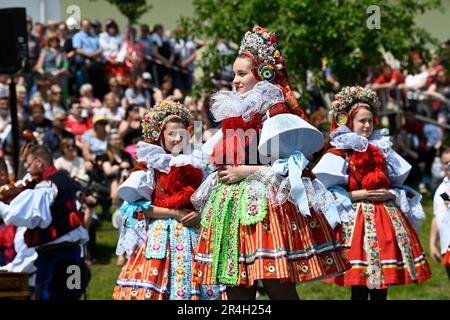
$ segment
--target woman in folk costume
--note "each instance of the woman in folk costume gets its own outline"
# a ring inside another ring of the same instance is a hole
[[[370,294],[371,299],[387,299],[387,287],[393,285],[419,283],[429,279],[431,273],[416,232],[425,216],[420,203],[421,197],[418,193],[403,184],[412,167],[392,149],[387,129],[373,131],[377,121],[377,111],[380,105],[378,98],[372,90],[359,87],[345,87],[336,97],[332,105],[333,116],[330,135],[331,146],[313,170],[317,177],[333,192],[338,204],[342,223],[340,232],[341,242],[347,248],[346,255],[353,267],[343,275],[329,280],[341,286],[351,286],[352,299],[362,299],[367,300]]]
[[[226,284],[228,299],[255,299],[256,289],[256,280],[261,280],[271,299],[298,299],[295,283],[316,280],[340,274],[350,267],[343,255],[327,218],[337,224],[338,215],[332,196],[306,167],[308,161],[306,157],[322,148],[324,138],[319,131],[302,119],[303,113],[289,87],[284,59],[281,54],[275,34],[256,26],[252,31],[247,32],[242,42],[239,55],[233,65],[235,75],[234,82],[236,91],[230,92],[223,91],[213,95],[211,111],[217,121],[222,121],[222,128],[203,147],[204,152],[211,155],[211,161],[219,169],[210,175],[192,197],[192,202],[202,214],[200,238],[194,261],[194,281],[200,284]],[[273,166],[266,165],[273,161]]]
[[[192,282],[192,261],[195,247],[198,241],[198,226],[200,215],[191,204],[190,198],[203,179],[203,170],[208,162],[203,159],[201,150],[195,150],[187,154],[179,154],[185,147],[190,137],[186,129],[191,119],[190,112],[179,103],[163,100],[147,112],[142,122],[144,141],[139,143],[137,153],[139,163],[132,171],[129,177],[118,189],[119,196],[126,201],[122,207],[123,224],[116,252],[119,256],[126,253],[129,257],[118,278],[113,295],[113,299],[160,300],[211,299],[226,298],[225,288],[217,286],[200,286]]]

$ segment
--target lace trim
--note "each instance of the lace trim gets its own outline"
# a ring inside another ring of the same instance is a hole
[[[209,162],[209,156],[204,153],[201,149],[201,145],[195,145],[191,153],[187,155],[181,154],[177,156],[172,158],[169,163],[169,167],[176,166],[174,167],[179,167],[187,165],[191,165],[195,167],[195,168],[204,169],[208,166]]]
[[[334,197],[334,201],[338,211],[341,223],[348,223],[356,217],[356,212],[352,205],[352,203],[350,199],[347,191],[343,188],[338,186],[335,186],[329,189]]]
[[[263,167],[247,177],[245,191],[246,196],[253,200],[260,199],[258,206],[261,207],[262,202],[276,206],[282,206],[287,200],[295,204],[295,199],[291,195],[291,185],[288,178],[277,174],[272,171],[270,167]],[[307,193],[308,203],[317,213],[324,213],[331,212],[330,210],[336,210],[336,206],[334,201],[334,197],[318,179],[312,180],[303,176],[302,180]],[[205,209],[211,210],[211,193],[219,186],[218,173],[214,172],[207,178],[191,197],[191,201],[197,210],[204,213],[202,226],[207,227],[209,221]],[[248,212],[244,217],[245,221],[251,224],[252,219],[247,216]],[[261,211],[259,217],[255,217],[255,221],[261,218]],[[332,218],[329,220],[336,220],[336,218]]]
[[[122,216],[122,223],[120,229],[120,234],[116,250],[116,255],[121,255],[125,254],[129,257],[140,247],[144,244],[146,237],[146,232],[147,222],[143,215],[139,216],[139,212],[143,210],[148,210],[150,207],[150,201],[140,201],[132,203],[124,203],[120,209]]]
[[[353,132],[346,126],[341,126],[331,133],[330,134],[330,144],[338,149],[351,149],[360,152],[366,152],[368,145],[368,139],[357,134]]]
[[[422,224],[425,218],[425,213],[421,204],[422,197],[419,193],[412,189],[406,186],[402,186],[402,188],[390,189],[389,191],[396,196],[396,204],[400,209],[406,216],[411,223],[414,228],[416,232],[419,232],[421,224]],[[408,193],[413,195],[413,197],[408,197]]]
[[[253,89],[241,95],[237,95],[234,91],[221,91],[211,96],[213,103],[211,109],[210,109],[216,121],[221,121],[227,118],[241,116],[247,122],[251,120],[256,113],[264,113],[273,105],[284,102],[284,97],[280,88],[266,81],[261,81],[256,84]]]
[[[201,150],[201,146],[194,146],[194,148],[190,154],[180,154],[176,156],[166,152],[161,146],[140,141],[137,146],[137,157],[139,162],[146,162],[149,169],[156,169],[162,172],[167,173],[170,169],[171,166],[176,166],[193,165],[195,168],[204,169],[208,164],[209,157]]]

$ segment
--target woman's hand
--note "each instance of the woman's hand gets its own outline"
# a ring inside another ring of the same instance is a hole
[[[172,218],[176,219],[178,222],[182,222],[180,221],[191,211],[180,209],[169,209],[171,213]]]
[[[441,259],[441,255],[438,249],[435,245],[430,245],[430,255],[432,259],[435,263],[440,263]]]
[[[189,227],[197,225],[200,223],[201,216],[199,212],[195,211],[188,211],[186,212],[190,212],[183,216],[181,220],[179,220],[185,227]]]
[[[242,180],[255,171],[252,166],[240,165],[238,166],[226,165],[222,167],[221,167],[218,172],[219,178],[220,181],[228,184],[232,184],[238,182]]]
[[[361,189],[363,190],[359,190],[350,192],[350,197],[352,201],[368,200],[371,201],[378,201],[395,200],[395,195],[390,192],[386,189],[369,190]]]
[[[371,201],[378,201],[395,200],[395,195],[390,192],[386,189],[379,189],[375,190],[368,190],[368,197],[367,199]]]

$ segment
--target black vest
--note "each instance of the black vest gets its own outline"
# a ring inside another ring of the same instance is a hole
[[[55,184],[58,189],[58,194],[50,208],[51,212],[52,220],[51,224],[47,228],[43,229],[38,227],[34,229],[28,229],[24,234],[25,242],[28,247],[35,247],[52,241],[66,234],[79,226],[83,224],[83,214],[76,209],[76,189],[70,177],[63,172],[57,171],[46,179]]]

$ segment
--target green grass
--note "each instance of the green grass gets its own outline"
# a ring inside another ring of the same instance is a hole
[[[97,262],[92,267],[92,278],[88,290],[88,298],[97,300],[110,299],[112,294],[115,282],[121,268],[115,265],[116,257],[114,253],[118,237],[118,231],[112,228],[111,223],[107,222],[103,222],[97,233]],[[401,286],[390,288],[388,298],[394,300],[402,299],[403,300],[450,299],[450,283],[448,280],[443,266],[435,263],[430,259],[428,259],[432,270],[432,275],[431,279],[421,284]],[[297,290],[301,298],[307,300],[345,300],[349,299],[350,293],[350,289],[331,284],[316,281],[311,283],[301,284],[297,285]],[[426,219],[421,228],[420,238],[423,247],[428,255],[429,234],[432,215],[432,202],[429,197],[425,197],[423,204],[426,214]],[[267,299],[267,296],[260,296],[259,299]]]

